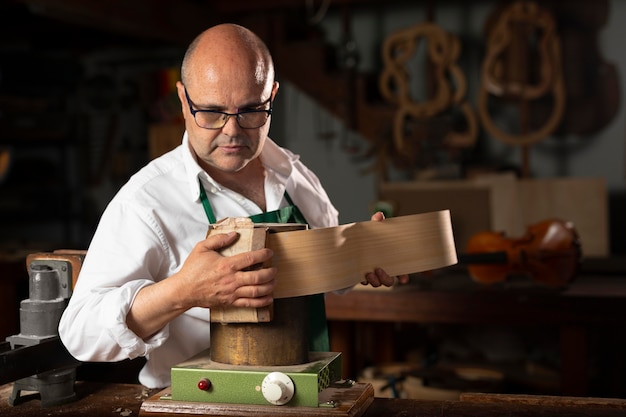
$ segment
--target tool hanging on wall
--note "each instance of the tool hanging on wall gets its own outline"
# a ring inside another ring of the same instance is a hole
[[[500,14],[494,26],[488,34],[486,55],[481,68],[481,80],[478,97],[478,112],[483,126],[487,132],[497,139],[510,145],[521,147],[523,152],[522,175],[527,177],[529,172],[528,153],[529,146],[546,138],[556,130],[563,117],[565,106],[566,94],[561,62],[561,49],[553,16],[535,2],[523,1],[516,1],[505,8]],[[519,109],[519,129],[517,133],[508,131],[498,126],[489,107],[489,96],[516,103]],[[529,107],[532,102],[548,98],[552,95],[552,111],[543,124],[536,128],[531,124]]]
[[[396,31],[384,40],[382,51],[384,67],[379,79],[379,88],[384,98],[397,107],[392,126],[393,148],[390,154],[396,153],[412,160],[415,156],[415,148],[414,138],[410,137],[411,123],[416,121],[421,124],[433,124],[419,141],[434,140],[438,135],[444,148],[451,149],[469,148],[475,144],[478,128],[477,119],[471,105],[465,101],[467,86],[465,75],[457,63],[461,49],[460,39],[432,22],[425,22],[408,29]],[[413,98],[411,92],[411,73],[408,67],[410,62],[417,53],[422,40],[426,46],[428,96],[423,102]],[[455,110],[463,121],[464,130],[456,130],[449,127],[456,124],[447,119],[444,124],[446,128],[440,129],[434,126],[435,119],[449,116]]]

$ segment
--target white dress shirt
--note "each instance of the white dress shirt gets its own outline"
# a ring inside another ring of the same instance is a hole
[[[127,328],[126,317],[136,295],[141,288],[165,279],[179,271],[193,247],[206,236],[208,221],[199,197],[198,178],[202,181],[217,220],[226,217],[246,217],[263,212],[255,203],[217,183],[202,170],[192,153],[185,133],[182,144],[172,151],[154,160],[136,174],[123,186],[104,211],[89,247],[75,288],[60,322],[59,334],[68,351],[79,360],[106,362],[145,356],[148,361],[139,374],[140,383],[152,389],[169,386],[171,367],[208,348],[210,343],[209,309],[192,308],[172,321],[148,340],[143,340]],[[292,153],[267,139],[260,158],[266,170],[265,187],[267,212],[288,205],[283,197],[285,189],[313,228],[337,226],[338,214],[316,176]]]

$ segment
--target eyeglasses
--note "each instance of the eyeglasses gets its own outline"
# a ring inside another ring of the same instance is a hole
[[[259,105],[262,106],[269,103],[269,109],[256,109],[246,110],[235,113],[229,113],[215,110],[193,109],[194,105],[191,100],[185,87],[185,94],[189,107],[190,111],[194,118],[197,125],[202,128],[215,130],[223,128],[226,124],[230,117],[235,117],[238,124],[242,129],[255,129],[265,125],[269,117],[272,113],[272,104],[271,97],[266,101]]]

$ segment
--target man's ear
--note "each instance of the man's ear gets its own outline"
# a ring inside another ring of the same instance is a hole
[[[183,110],[183,114],[188,105],[185,95],[185,87],[182,83],[181,81],[177,81],[176,85],[178,97],[181,103],[181,107]]]
[[[272,89],[271,101],[275,101],[274,100],[278,92],[279,88],[279,83],[278,81],[274,81],[274,83]]]

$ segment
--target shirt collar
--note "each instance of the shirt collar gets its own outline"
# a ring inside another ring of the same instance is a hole
[[[190,196],[193,201],[198,201],[200,197],[200,192],[198,180],[202,180],[208,194],[211,189],[219,190],[223,187],[218,183],[203,170],[198,163],[195,155],[192,151],[190,146],[187,132],[185,130],[182,142],[183,161],[186,170]],[[268,137],[266,140],[260,157],[266,169],[272,170],[284,183],[290,175],[292,170],[293,163],[299,159],[299,156],[287,151],[279,146],[272,140]],[[210,184],[210,188],[206,187]]]

